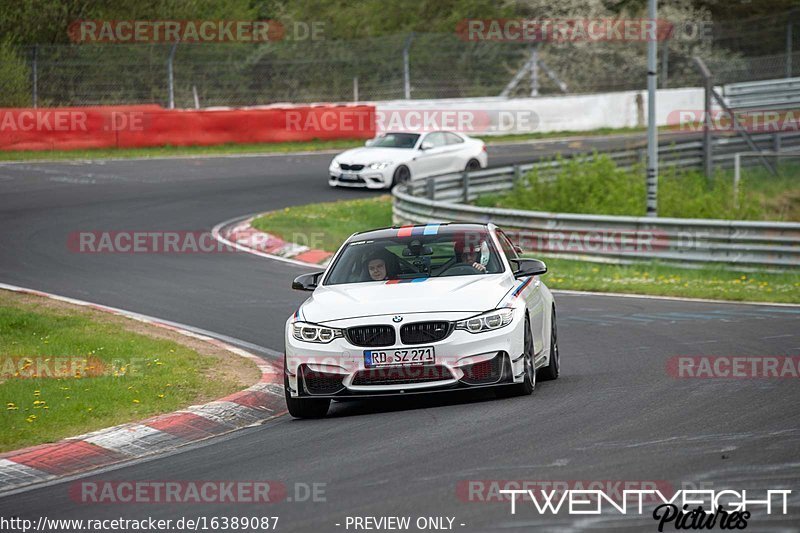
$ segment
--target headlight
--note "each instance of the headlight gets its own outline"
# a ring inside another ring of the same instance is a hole
[[[293,325],[293,337],[298,340],[315,343],[330,343],[333,339],[343,337],[343,331],[340,329],[326,327],[304,322],[295,322]]]
[[[455,329],[465,330],[471,333],[478,333],[498,329],[510,324],[513,319],[514,312],[514,308],[505,308],[487,312],[477,316],[456,322]]]
[[[391,165],[393,163],[389,162],[375,162],[368,165],[369,170],[370,169],[377,170],[382,170]]]
[[[331,167],[335,169],[339,169],[340,167],[340,166],[339,162],[335,159],[333,159],[331,163]]]

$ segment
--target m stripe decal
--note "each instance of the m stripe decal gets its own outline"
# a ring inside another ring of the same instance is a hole
[[[426,235],[434,235],[438,234],[440,224],[428,224],[424,226],[403,226],[398,229],[397,237],[402,237]]]
[[[529,277],[528,277],[526,281],[519,286],[512,294],[514,298],[518,297],[521,292],[534,280],[533,276]]]

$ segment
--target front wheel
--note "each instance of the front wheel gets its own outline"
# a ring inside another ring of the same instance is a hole
[[[534,364],[534,347],[529,318],[526,314],[525,322],[524,343],[524,378],[522,383],[510,385],[497,389],[497,395],[501,397],[507,397],[527,395],[531,395],[535,389],[536,381],[536,372]]]
[[[405,184],[409,181],[411,176],[409,168],[401,164],[395,171],[393,175],[392,186],[393,187],[397,185]]]
[[[285,399],[288,411],[291,416],[295,418],[321,418],[326,415],[330,405],[330,399],[302,398],[293,398],[289,391],[289,386],[288,377],[284,369],[284,381]]]
[[[556,314],[555,308],[553,306],[551,318],[551,337],[549,363],[548,366],[540,370],[542,380],[554,380],[558,378],[560,373],[560,357],[558,345]]]

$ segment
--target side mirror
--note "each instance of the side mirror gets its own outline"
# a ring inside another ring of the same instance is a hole
[[[428,150],[434,147],[433,143],[432,143],[428,141],[423,141],[419,149],[423,151]]]
[[[375,139],[370,139],[365,142],[365,146],[368,147],[374,144],[375,143]]]
[[[539,275],[543,274],[547,272],[547,267],[544,262],[536,259],[511,259],[512,267],[516,266],[513,273],[515,278],[525,277]]]
[[[297,276],[292,283],[292,289],[296,290],[311,291],[316,290],[319,279],[324,272],[316,272]]]

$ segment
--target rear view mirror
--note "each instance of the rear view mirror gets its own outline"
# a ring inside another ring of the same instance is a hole
[[[417,250],[412,250],[407,248],[403,250],[402,255],[405,257],[432,255],[434,250],[429,246],[423,246]]]
[[[514,270],[514,274],[515,278],[525,277],[539,275],[543,274],[547,272],[547,267],[544,262],[536,259],[511,259],[510,261]]]
[[[405,249],[403,249],[402,254],[405,257],[422,256],[433,255],[433,249],[427,245],[423,245],[420,241],[415,239],[409,243]]]
[[[297,290],[312,291],[316,289],[319,279],[324,272],[316,272],[314,273],[306,274],[299,276],[295,278],[292,284],[292,289]]]

